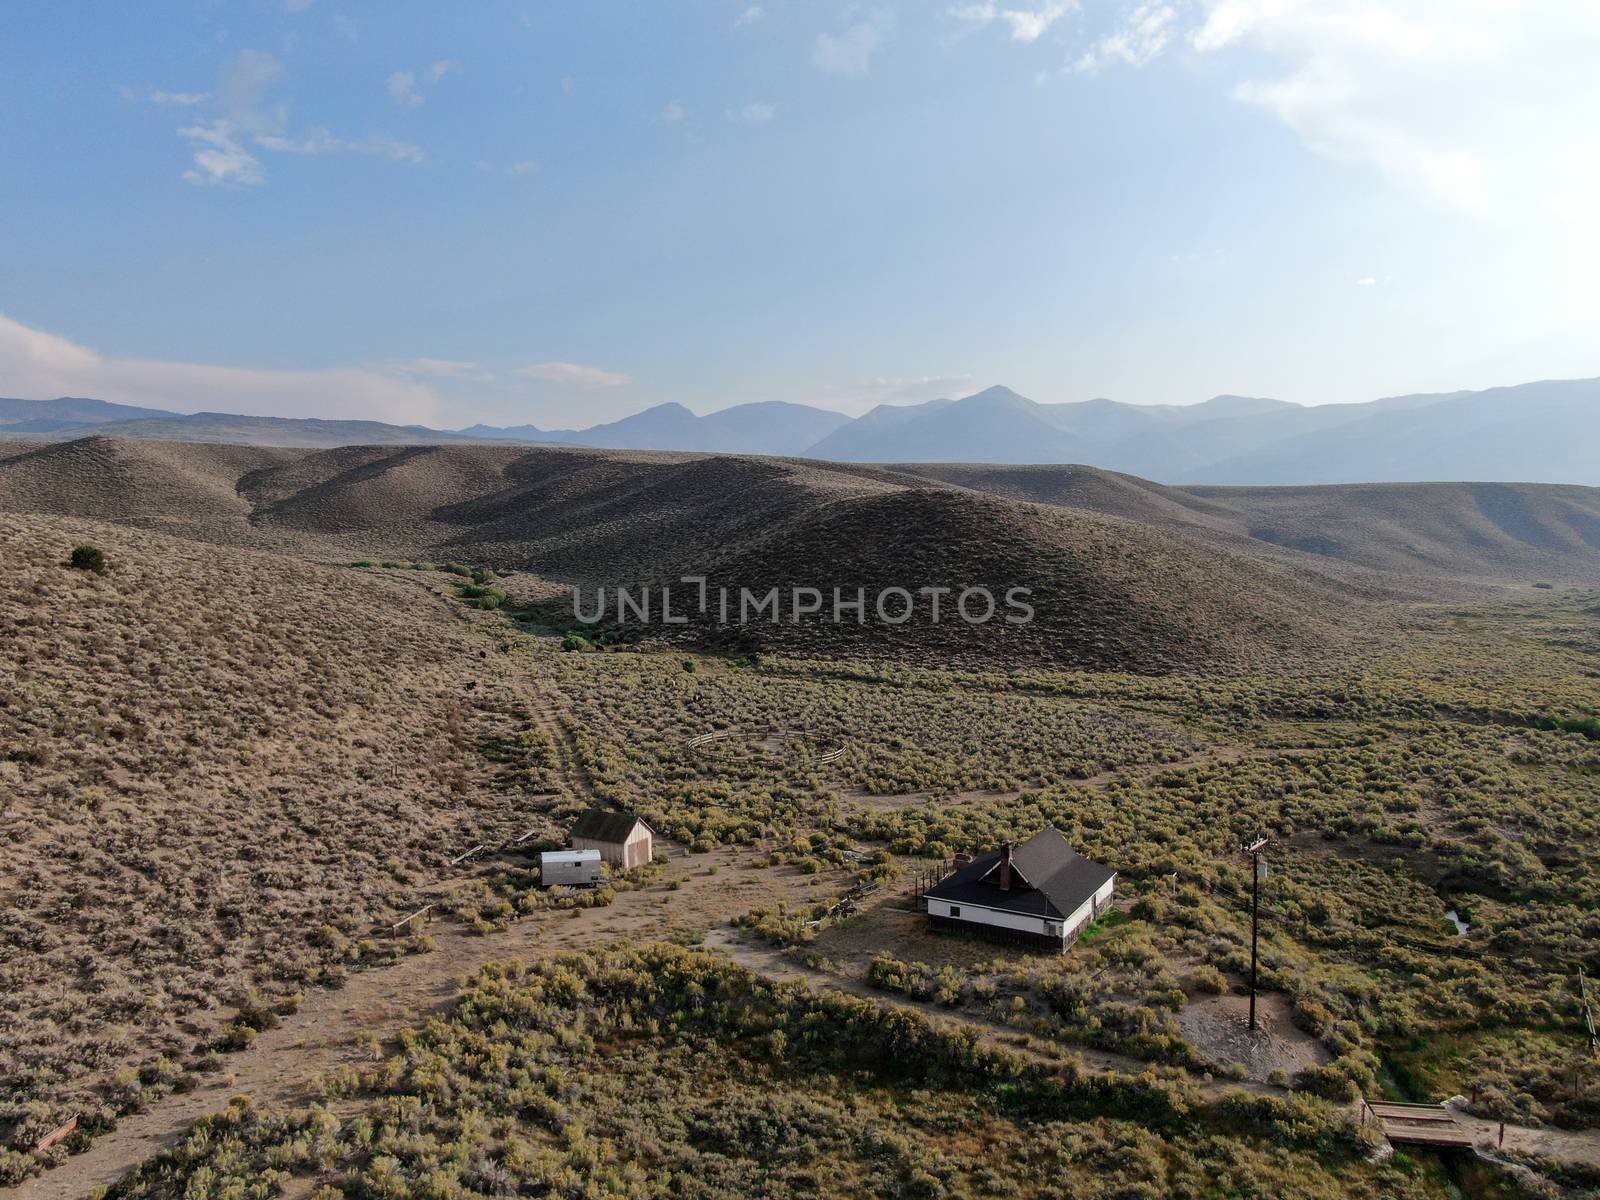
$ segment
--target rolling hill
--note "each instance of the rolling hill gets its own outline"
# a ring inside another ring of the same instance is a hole
[[[1590,583],[1600,579],[1600,489],[1565,485],[1474,483],[1379,484],[1262,488],[1212,487],[1176,488],[1090,467],[988,466],[969,464],[904,465],[897,470],[998,496],[1121,517],[1210,540],[1230,548],[1257,552],[1288,551],[1287,560],[1303,565],[1320,560],[1324,569],[1351,567],[1404,576],[1450,576],[1507,582],[1551,579]]]
[[[749,544],[731,547],[704,569],[712,595],[781,591],[784,619],[717,628],[718,611],[690,612],[686,634],[741,650],[818,656],[899,657],[971,664],[1032,663],[1148,673],[1213,669],[1243,670],[1316,662],[1359,641],[1358,612],[1381,621],[1368,597],[1326,579],[1222,552],[1148,526],[1085,513],[1070,514],[943,489],[902,489],[817,507]],[[824,611],[818,620],[789,620],[793,588],[815,587]],[[833,621],[835,599],[866,599],[865,620],[842,608],[843,621]],[[914,611],[902,625],[872,619],[880,598],[891,617]],[[943,589],[939,621],[933,621],[931,588]],[[1031,608],[1032,620],[1012,623],[1022,604]]]
[[[352,447],[317,452],[95,438],[17,448],[0,458],[0,509],[117,521],[214,542],[336,561],[370,558],[470,562],[534,572],[562,582],[634,584],[699,573],[736,587],[951,587],[1030,588],[1038,615],[1033,623],[871,625],[867,630],[761,627],[751,644],[817,654],[844,653],[1137,670],[1237,670],[1338,652],[1356,637],[1358,612],[1372,622],[1370,590],[1237,554],[1121,517],[1059,511],[980,495],[915,475],[786,459],[498,446]]]

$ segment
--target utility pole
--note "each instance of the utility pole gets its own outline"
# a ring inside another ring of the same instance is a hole
[[[1268,844],[1267,837],[1260,837],[1245,849],[1252,858],[1251,956],[1249,1014],[1249,1029],[1253,1032],[1257,1030],[1258,937],[1259,897],[1260,883],[1266,864],[1258,857]]]
[[[1582,1001],[1589,1040],[1590,1050],[1593,1054],[1600,1043],[1600,1038],[1597,1034],[1595,1021],[1587,992],[1586,978],[1582,964],[1578,968],[1578,974],[1580,985],[1580,994]]]

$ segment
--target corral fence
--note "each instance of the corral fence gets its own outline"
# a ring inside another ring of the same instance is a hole
[[[804,928],[816,928],[826,923],[853,915],[859,910],[860,902],[880,889],[881,885],[877,880],[864,880],[859,882],[838,897],[815,918],[804,923]]]
[[[697,749],[721,741],[739,737],[770,739],[774,737],[807,736],[803,730],[790,730],[774,723],[761,726],[738,726],[704,733],[688,739],[684,744],[686,749]],[[841,745],[811,759],[811,766],[829,765],[842,759],[847,751],[847,746]]]
[[[958,855],[935,866],[919,866],[912,871],[908,898],[914,908],[920,911],[926,908],[926,894],[961,867],[971,863],[971,855]]]
[[[415,928],[426,923],[435,904],[430,903],[392,924],[389,930],[391,937],[398,937],[406,933],[414,932]]]

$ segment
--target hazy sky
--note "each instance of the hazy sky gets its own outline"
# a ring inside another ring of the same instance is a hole
[[[1227,391],[1315,403],[1600,373],[1600,6],[1592,0],[958,0],[954,3],[492,2],[250,0],[148,5],[9,0],[0,44],[0,396],[86,395],[173,407],[427,422],[589,424],[670,399],[701,411],[774,398],[857,411],[1004,383],[1040,401],[1190,402]]]

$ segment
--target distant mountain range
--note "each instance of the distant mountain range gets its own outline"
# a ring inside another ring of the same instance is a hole
[[[880,405],[857,419],[817,407],[777,402],[742,404],[700,417],[678,403],[661,404],[615,422],[576,431],[478,425],[454,432],[380,423],[242,416],[224,413],[183,414],[77,398],[37,401],[0,399],[0,435],[60,438],[92,433],[119,437],[321,448],[355,444],[400,445],[496,442],[804,457],[845,462],[908,463],[1087,464],[1171,484],[1255,485],[1416,481],[1504,481],[1600,484],[1600,379],[1538,382],[1483,391],[1399,396],[1365,403],[1307,407],[1278,400],[1226,395],[1188,406],[1127,404],[1105,399],[1042,405],[999,385],[966,397],[904,406]]]

